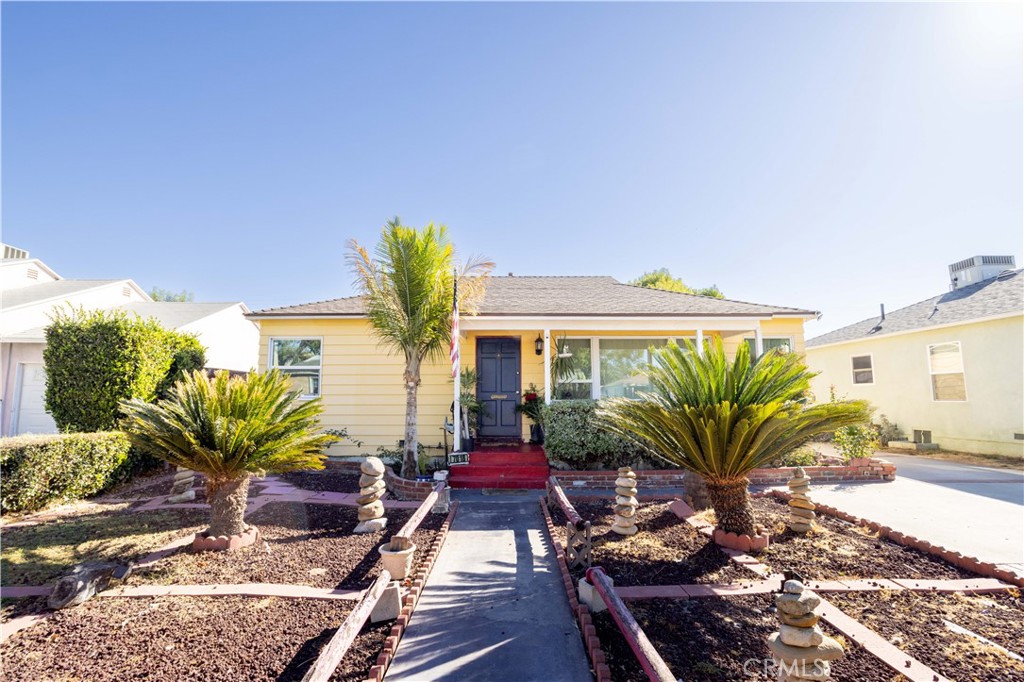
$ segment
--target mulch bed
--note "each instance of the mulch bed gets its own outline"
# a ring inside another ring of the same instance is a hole
[[[784,501],[771,497],[751,499],[757,521],[767,527],[771,534],[770,546],[757,557],[776,572],[794,570],[806,579],[827,580],[847,578],[865,578],[952,579],[978,577],[973,573],[960,569],[938,558],[879,537],[869,529],[820,513],[816,519],[817,527],[806,535],[795,534],[786,527],[788,507]]]
[[[638,533],[630,537],[621,536],[611,531],[613,516],[611,503],[573,503],[581,517],[591,521],[593,544],[592,558],[594,566],[601,566],[618,586],[725,583],[758,579],[755,574],[736,565],[707,537],[699,533],[669,510],[667,503],[641,503],[637,513]],[[565,518],[557,507],[554,518],[556,529],[564,528]]]
[[[773,603],[772,595],[682,600],[652,600],[630,603],[629,608],[646,634],[672,671],[679,679],[694,682],[775,681],[777,677],[766,642],[768,635],[778,629],[778,619],[768,609]],[[619,682],[646,682],[647,678],[608,611],[594,615],[594,622],[615,681]],[[885,666],[872,655],[859,647],[847,645],[847,655],[832,666],[833,679],[863,682],[887,682],[907,679]],[[827,625],[822,628],[831,636],[838,637]]]
[[[300,680],[342,621],[354,607],[354,603],[331,600],[229,597],[163,597],[147,599],[94,599],[83,606],[58,612],[43,622],[13,635],[3,647],[5,681],[82,680],[98,682],[140,679],[171,682],[181,680]],[[365,626],[331,680],[348,682],[364,680],[382,646],[391,623]]]
[[[231,584],[259,582],[296,584],[331,589],[360,589],[368,587],[379,573],[380,556],[376,549],[389,540],[412,515],[413,509],[388,509],[388,527],[383,533],[355,534],[351,531],[358,523],[356,507],[275,501],[251,514],[246,520],[259,528],[263,542],[232,552],[209,552],[195,553],[185,548],[147,568],[140,569],[127,581],[130,586],[144,583]],[[419,548],[427,548],[445,520],[444,514],[428,514],[414,534],[413,541]],[[425,553],[417,552],[418,562]]]
[[[900,648],[943,675],[956,680],[996,680],[1017,681],[1024,680],[1024,663],[1013,659],[972,637],[950,631],[942,621],[946,620],[976,633],[1020,655],[1024,655],[1024,600],[1018,590],[987,594],[883,592],[862,592],[825,595],[829,601]]]
[[[360,475],[356,473],[328,470],[308,471],[291,472],[278,475],[277,478],[284,482],[305,490],[324,492],[358,493]]]

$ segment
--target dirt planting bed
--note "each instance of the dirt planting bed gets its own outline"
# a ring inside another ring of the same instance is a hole
[[[397,532],[414,511],[406,509],[388,509],[388,527],[383,533],[355,534],[351,531],[358,523],[356,507],[278,502],[269,504],[250,515],[246,520],[259,528],[263,541],[233,552],[211,552],[195,553],[186,548],[134,574],[128,581],[129,586],[147,583],[174,584],[286,583],[332,589],[365,589],[379,573],[380,556],[377,548]],[[413,541],[419,548],[428,548],[446,517],[441,514],[428,514],[414,534]],[[417,551],[417,561],[423,554]]]
[[[671,670],[679,679],[691,682],[774,682],[777,678],[766,642],[768,635],[778,629],[778,619],[768,609],[772,604],[772,595],[759,596],[630,602],[631,611]],[[648,679],[607,611],[593,617],[615,682],[644,682]],[[825,625],[826,633],[845,642],[848,654],[833,666],[833,679],[863,682],[900,682],[906,679],[885,666],[861,647],[849,645]]]
[[[126,503],[98,511],[96,507],[33,525],[0,529],[0,575],[5,586],[24,585],[41,585],[55,581],[77,564],[88,561],[114,561],[126,563],[163,546],[178,537],[205,529],[208,519],[208,511],[193,509],[165,509],[141,512],[128,511]]]
[[[244,680],[299,681],[354,605],[354,601],[235,597],[161,597],[145,599],[94,599],[83,606],[56,613],[50,618],[16,634],[3,644],[4,679],[13,682],[42,682],[48,680],[86,680],[100,682],[134,679],[174,682],[181,680],[225,681]],[[353,682],[365,679],[391,624],[366,625],[331,680]]]
[[[707,537],[699,533],[669,510],[667,503],[641,504],[637,512],[638,533],[629,537],[621,536],[611,531],[613,517],[611,504],[597,503],[573,503],[581,517],[591,521],[593,542],[593,566],[602,566],[618,586],[724,583],[757,579],[756,575],[736,565]],[[557,508],[553,519],[560,534],[566,519]],[[580,569],[578,578],[584,573]]]
[[[310,471],[294,472],[278,475],[279,480],[305,490],[321,492],[357,493],[360,487],[358,482],[360,477],[358,473],[328,470]]]
[[[794,570],[806,579],[833,580],[845,578],[932,579],[952,579],[978,577],[972,573],[958,568],[938,558],[879,537],[877,533],[866,528],[822,514],[817,515],[817,527],[805,535],[792,533],[786,526],[788,507],[785,502],[771,497],[752,499],[756,520],[770,530],[771,545],[757,557],[776,572]]]
[[[1024,655],[1024,600],[1018,590],[986,594],[892,592],[883,590],[879,592],[862,592],[825,595],[833,604],[908,653],[946,677],[956,680],[1024,681],[1024,663],[973,637],[950,630],[945,621],[967,629],[1019,655]]]

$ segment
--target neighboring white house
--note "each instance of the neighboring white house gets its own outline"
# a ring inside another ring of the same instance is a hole
[[[206,348],[207,368],[247,371],[258,365],[259,328],[244,316],[250,311],[241,302],[219,303],[192,303],[155,302],[131,279],[101,280],[64,279],[38,259],[29,258],[27,252],[1,245],[5,256],[0,262],[0,416],[0,435],[6,436],[27,433],[53,433],[57,428],[44,407],[46,376],[43,360],[45,341],[44,331],[55,309],[68,305],[90,309],[121,309],[145,318],[155,317],[164,327],[194,334]]]
[[[886,418],[900,426],[909,441],[973,453],[1024,456],[1024,273],[1014,269],[1014,259],[1008,256],[978,256],[950,265],[951,291],[912,305],[854,324],[806,341],[807,365],[821,373],[811,383],[818,400],[827,399],[831,385],[840,396],[869,400]]]

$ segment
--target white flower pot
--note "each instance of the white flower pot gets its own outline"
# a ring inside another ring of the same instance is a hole
[[[415,544],[404,550],[390,550],[388,542],[379,547],[378,551],[381,554],[383,566],[391,575],[395,580],[401,580],[407,577],[411,572],[414,560]]]

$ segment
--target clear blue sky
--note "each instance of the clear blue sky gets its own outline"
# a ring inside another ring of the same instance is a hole
[[[194,290],[198,300],[243,300],[254,309],[350,295],[352,288],[343,253],[349,237],[371,245],[385,220],[398,214],[407,224],[446,223],[460,251],[490,256],[503,274],[610,274],[623,280],[662,266],[696,287],[716,283],[730,298],[819,309],[825,318],[808,326],[809,336],[876,314],[879,301],[893,309],[946,290],[948,263],[977,254],[1011,254],[1022,262],[1022,17],[1020,5],[894,4],[401,4],[7,3],[2,6],[2,239],[30,251],[67,277],[131,277],[143,286]]]

